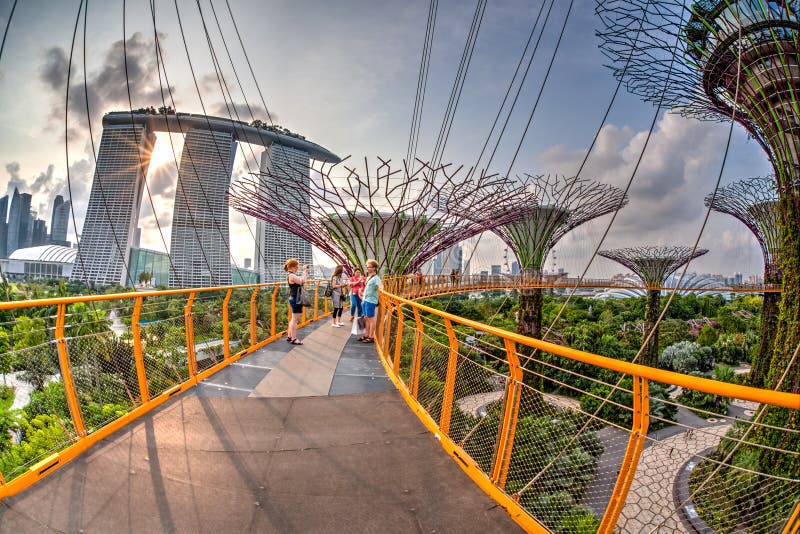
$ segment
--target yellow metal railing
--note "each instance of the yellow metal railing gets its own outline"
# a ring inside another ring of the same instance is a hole
[[[748,531],[795,532],[800,481],[767,474],[741,459],[762,449],[741,438],[769,426],[758,422],[759,405],[800,410],[800,395],[754,388],[640,365],[530,338],[417,303],[414,299],[456,292],[529,287],[523,279],[442,276],[385,278],[376,332],[376,347],[388,374],[415,413],[463,469],[528,531],[585,532],[639,532],[690,530],[704,515],[715,516],[716,528],[727,531],[725,514],[745,502],[769,512],[747,518],[748,525],[734,525]],[[653,387],[664,393],[667,386],[733,400],[737,413],[730,416],[690,410],[680,403],[680,389],[655,396]],[[800,451],[777,451],[798,463]],[[584,390],[572,384],[579,382],[593,384]],[[562,368],[565,361],[575,362],[568,372]],[[614,408],[613,418],[603,408]]]
[[[8,335],[8,351],[1,355],[12,367],[4,370],[22,384],[32,383],[31,402],[22,409],[23,434],[30,439],[17,443],[12,439],[0,441],[0,499],[15,494],[60,467],[108,435],[232,363],[282,336],[290,318],[286,301],[288,295],[285,283],[247,285],[70,297],[22,301],[0,302],[0,310],[12,318],[2,328]],[[301,327],[328,315],[328,304],[319,282],[310,281],[307,288],[314,296],[314,306],[304,310]]]

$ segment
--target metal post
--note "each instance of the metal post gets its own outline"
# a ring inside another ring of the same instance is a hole
[[[193,324],[192,309],[195,293],[191,292],[187,301],[184,314],[187,350],[187,355],[189,375],[194,377],[197,373],[197,369],[196,356],[194,348],[194,339]]]
[[[393,371],[396,376],[399,376],[402,342],[403,326],[404,317],[402,311],[402,307],[398,305],[397,310],[397,321],[398,323],[395,335],[395,350],[393,366]]]
[[[449,354],[444,389],[440,422],[439,426],[442,432],[448,436],[451,418],[458,359],[458,342],[451,321],[445,318],[444,321],[449,341]]]
[[[279,287],[277,284],[274,287],[271,298],[271,325],[270,332],[272,337],[276,336],[277,322],[277,307],[276,300]]]
[[[250,299],[250,342],[251,346],[257,344],[257,306],[256,299],[259,291],[259,287],[255,287]]]
[[[509,369],[507,380],[502,423],[498,433],[496,452],[491,477],[492,481],[500,488],[504,488],[509,468],[518,418],[522,391],[523,374],[519,360],[516,352],[515,343],[505,337],[504,341]]]
[[[82,416],[71,372],[71,366],[69,360],[67,344],[65,336],[65,326],[66,304],[58,304],[57,309],[56,328],[55,335],[60,368],[66,394],[66,398],[72,421],[78,436],[82,437],[86,435],[87,431]]]
[[[416,326],[414,345],[410,377],[410,389],[412,397],[417,400],[421,363],[424,328],[423,323],[417,307],[415,306],[413,310]]]
[[[150,400],[148,384],[146,378],[146,371],[143,358],[143,353],[141,336],[140,319],[141,309],[143,301],[143,297],[137,297],[135,303],[131,321],[132,334],[133,338],[134,357],[141,401],[143,404]]]
[[[222,315],[223,329],[223,341],[224,359],[228,359],[231,357],[230,346],[229,321],[229,304],[232,294],[233,289],[228,289],[225,297],[223,301]]]
[[[317,282],[315,283],[314,294],[313,319],[316,320],[318,319],[318,295],[319,283]]]
[[[642,453],[649,422],[649,407],[648,384],[646,380],[638,376],[633,376],[633,421],[631,433],[625,455],[610,499],[597,533],[612,534],[619,517],[623,508]]]

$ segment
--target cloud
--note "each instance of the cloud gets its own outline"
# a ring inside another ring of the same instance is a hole
[[[254,119],[258,119],[263,121],[268,122],[267,114],[264,107],[259,104],[249,103],[249,109],[246,103],[217,102],[209,106],[209,113],[212,115],[250,122]],[[277,115],[271,112],[270,116],[273,122],[277,121]]]
[[[707,210],[702,200],[715,186],[720,169],[728,129],[717,124],[686,119],[667,111],[657,122],[638,167],[637,163],[645,145],[647,131],[634,132],[631,128],[608,125],[601,130],[594,150],[581,176],[624,188],[635,171],[629,191],[629,205],[620,211],[603,245],[602,249],[642,245],[692,245],[697,237]],[[752,256],[754,242],[736,221],[723,219],[717,224],[708,226],[704,231],[704,240],[711,253],[696,261],[691,270],[729,273],[730,265],[724,264],[724,258]],[[581,270],[599,241],[611,217],[605,217],[569,233],[557,246],[562,260],[573,263],[567,266],[571,271]],[[547,171],[574,175],[586,153],[586,149],[570,149],[563,146],[551,146],[540,154],[538,159]],[[604,270],[605,276],[621,269],[600,264],[594,263]]]
[[[51,117],[62,120],[68,109],[71,119],[69,137],[79,137],[86,125],[87,109],[95,133],[99,133],[100,119],[104,113],[115,110],[162,105],[162,89],[159,82],[154,41],[145,39],[141,33],[136,32],[127,39],[114,42],[106,52],[99,69],[84,74],[80,70],[83,66],[73,60],[68,106],[65,110],[66,87],[68,64],[67,53],[62,47],[51,47],[45,51],[43,64],[39,71],[39,79],[50,93],[53,104]],[[168,89],[163,87],[163,97],[171,105]]]
[[[17,162],[11,162],[6,164],[5,168],[9,175],[9,180],[6,193],[8,196],[12,195],[15,188],[20,189],[20,192],[25,192],[26,187],[24,181],[20,177],[20,164]]]

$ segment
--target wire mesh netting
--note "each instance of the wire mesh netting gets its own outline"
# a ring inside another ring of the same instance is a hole
[[[17,477],[42,460],[76,442],[78,437],[70,416],[63,379],[60,371],[57,344],[52,338],[52,329],[46,325],[53,323],[53,318],[19,316],[12,332],[13,347],[24,347],[4,353],[11,371],[3,374],[3,395],[0,401],[10,409],[0,422],[0,472],[7,483]]]
[[[188,379],[189,369],[186,341],[185,318],[186,295],[149,297],[142,307],[140,322],[142,349],[149,393],[151,398],[156,396]]]
[[[222,309],[226,291],[215,291],[213,292],[205,292],[197,295],[192,306],[192,314],[194,345],[193,349],[198,372],[221,362],[224,358],[225,350],[223,335]]]

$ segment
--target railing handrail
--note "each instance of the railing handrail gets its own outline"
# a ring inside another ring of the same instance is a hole
[[[691,389],[732,398],[738,398],[797,410],[800,409],[800,394],[797,394],[722,382],[711,379],[693,376],[628,362],[567,347],[525,336],[476,321],[460,317],[456,315],[424,305],[396,294],[381,289],[381,293],[391,299],[451,321],[478,330],[524,345],[578,361],[610,370]]]
[[[115,300],[134,299],[140,297],[150,297],[184,295],[192,293],[201,293],[242,289],[249,289],[266,287],[285,286],[286,282],[276,282],[194,288],[189,288],[143,291],[133,291],[121,293],[81,295],[66,297],[57,297],[12,301],[0,301],[0,310],[4,310],[66,304],[72,304],[80,302],[93,302]],[[325,283],[326,279],[309,279],[306,283]]]

